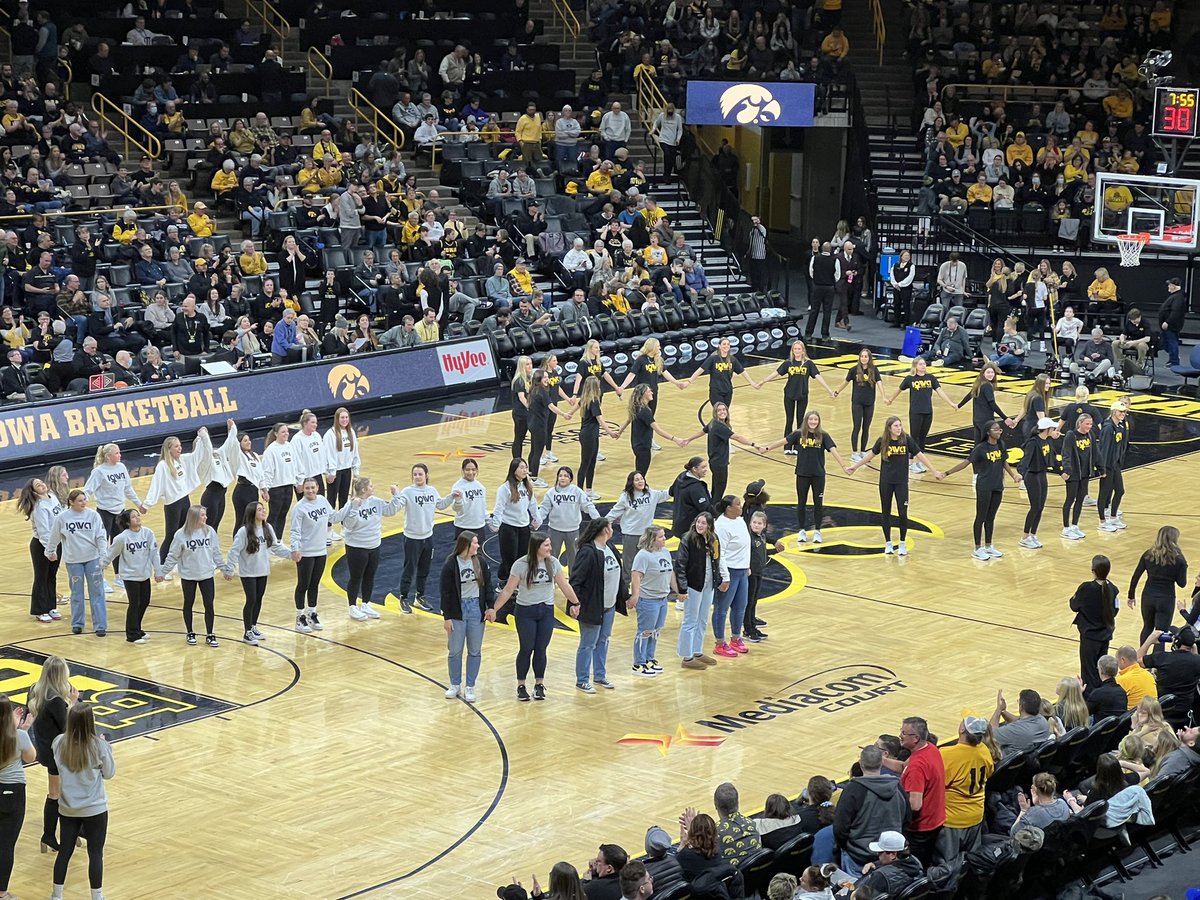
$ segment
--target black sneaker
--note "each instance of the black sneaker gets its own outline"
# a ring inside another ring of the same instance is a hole
[[[197,644],[196,633],[188,632],[186,636],[186,643],[193,646]]]
[[[765,627],[768,623],[764,620],[755,616],[754,622],[755,626],[761,627]]]
[[[525,685],[518,685],[516,693],[518,701],[526,702],[531,700],[530,695]]]
[[[206,645],[210,647],[215,648],[219,647],[219,643],[216,636],[213,634],[207,634],[205,641]]]
[[[422,611],[433,612],[433,608],[422,594],[417,594],[415,598],[415,606]]]
[[[745,635],[745,639],[751,642],[757,643],[766,640],[768,636],[764,633],[759,631],[747,632]]]
[[[95,635],[102,638],[106,636],[106,630],[96,630]]]
[[[546,698],[546,691],[543,684],[535,684],[534,689],[533,698],[537,701],[544,701]]]
[[[72,626],[72,632],[74,635],[78,635],[82,633],[82,627],[78,627]]]
[[[402,613],[407,614],[412,614],[412,603],[409,602],[407,598],[402,596],[399,600]]]

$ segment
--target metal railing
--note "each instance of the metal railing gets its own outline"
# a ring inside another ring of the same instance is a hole
[[[403,149],[405,142],[405,134],[388,113],[378,108],[360,90],[352,87],[346,100],[356,116],[368,122],[378,138],[393,146],[397,150]]]
[[[569,0],[551,0],[551,4],[557,23],[562,26],[565,34],[571,41],[573,50],[583,29],[577,15],[570,5]]]
[[[292,26],[277,7],[269,0],[245,0],[245,5],[249,14],[262,24],[263,28],[275,34],[281,44],[279,50],[283,50],[283,41],[290,35]]]
[[[944,98],[949,90],[959,101],[972,100],[993,100],[1027,102],[1057,101],[1070,91],[1081,89],[1077,86],[1068,85],[1060,86],[1048,86],[965,83],[945,85],[941,91]]]
[[[884,59],[884,50],[886,43],[887,35],[886,22],[884,18],[881,0],[870,0],[871,11],[878,55],[878,63],[882,66]]]
[[[516,148],[519,152],[519,146],[515,141],[515,128],[501,128],[499,134],[504,146]],[[447,131],[439,133],[439,138],[444,140],[458,138],[471,133],[464,129],[455,132]],[[431,157],[431,166],[436,168],[439,163],[438,156],[444,144],[440,141],[432,146]],[[554,135],[543,131],[542,145],[550,147],[551,158],[553,158]],[[589,136],[598,136],[598,129],[581,129],[579,143],[583,145]],[[504,140],[509,137],[513,140]],[[473,134],[479,135],[478,131]]]
[[[315,47],[309,47],[306,55],[308,65],[313,74],[323,82],[324,86],[323,96],[329,97],[332,91],[333,67],[331,60],[321,51]]]
[[[101,121],[121,135],[124,139],[125,149],[124,157],[128,159],[131,154],[131,148],[135,148],[145,155],[155,159],[159,158],[163,151],[161,140],[125,112],[124,108],[101,93],[97,92],[92,95],[91,106]]]
[[[120,218],[127,208],[137,213],[165,211],[183,208],[176,204],[154,206],[134,207],[114,207],[53,211],[43,214],[50,220],[66,217],[87,217],[92,218],[107,214]],[[25,213],[5,216],[0,216],[0,222],[11,222],[29,220],[37,213]]]

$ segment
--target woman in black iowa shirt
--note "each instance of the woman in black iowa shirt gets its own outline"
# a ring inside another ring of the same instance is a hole
[[[1026,439],[1023,445],[1023,454],[1018,469],[1023,477],[1030,509],[1025,519],[1024,532],[1020,545],[1028,549],[1039,549],[1044,546],[1036,536],[1048,494],[1048,470],[1055,465],[1055,454],[1051,439],[1059,436],[1056,422],[1044,415],[1030,424],[1036,429]]]
[[[660,382],[664,378],[682,390],[687,387],[688,382],[678,380],[668,371],[661,355],[659,340],[653,337],[646,340],[631,365],[629,373],[621,384],[622,390],[632,384],[649,386],[652,391],[650,406],[651,411],[656,413],[658,402],[658,390]]]
[[[1120,505],[1124,495],[1123,469],[1125,457],[1129,444],[1129,426],[1127,422],[1128,407],[1119,401],[1110,407],[1108,419],[1101,425],[1097,459],[1097,467],[1102,477],[1098,497],[1098,512],[1101,530],[1110,533],[1126,529],[1126,525],[1120,518]]]
[[[866,451],[877,391],[880,399],[885,399],[879,373],[874,363],[871,351],[865,347],[860,350],[858,363],[847,372],[844,384],[833,393],[834,398],[840,395],[847,385],[853,382],[852,402],[852,460],[857,463],[862,460]]]
[[[988,424],[986,440],[979,443],[973,448],[968,458],[956,464],[945,473],[946,478],[971,464],[975,473],[976,514],[973,523],[973,534],[975,545],[974,558],[984,561],[1004,556],[993,544],[993,534],[996,516],[1003,498],[1004,474],[1009,474],[1017,484],[1022,477],[1008,462],[1006,448],[1000,439],[1003,432],[1002,424],[997,420]]]
[[[915,357],[910,373],[902,379],[893,395],[884,402],[890,406],[904,390],[910,390],[909,409],[909,432],[920,449],[923,453],[933,420],[932,395],[936,392],[952,409],[958,406],[941,386],[939,379],[928,371],[928,364],[924,357]],[[912,463],[913,474],[920,474],[926,470],[919,463]]]
[[[869,464],[876,456],[881,456],[879,483],[882,519],[882,528],[885,538],[885,555],[893,554],[893,544],[891,538],[891,508],[893,498],[896,504],[899,521],[900,543],[896,551],[899,556],[908,556],[906,537],[908,527],[909,471],[909,460],[914,457],[921,462],[940,480],[946,476],[935,469],[910,436],[904,433],[902,420],[896,416],[889,416],[886,422],[883,433],[869,452],[860,461],[846,468],[847,474],[854,475],[858,469]]]
[[[653,390],[646,385],[638,385],[634,389],[628,402],[628,419],[618,432],[617,437],[627,429],[631,431],[631,448],[635,458],[634,471],[645,476],[649,469],[652,457],[652,437],[655,432],[682,447],[686,445],[686,441],[677,437],[669,435],[654,419]]]
[[[555,402],[561,400],[570,403],[572,410],[577,406],[578,400],[567,393],[561,385],[562,377],[557,355],[551,352],[544,357],[538,369],[546,373],[545,384]],[[545,462],[553,463],[560,461],[552,451],[553,433],[557,423],[557,410],[551,410],[548,417],[546,436],[543,452],[543,458]]]
[[[958,408],[963,408],[969,401],[972,406],[972,420],[975,433],[975,441],[979,443],[985,441],[989,425],[995,419],[1002,420],[1007,427],[1015,428],[1015,420],[1007,416],[998,406],[995,397],[995,388],[1000,369],[993,363],[989,362],[984,364],[970,390],[957,404]]]
[[[760,387],[781,377],[787,377],[784,389],[785,439],[793,433],[793,425],[800,426],[809,407],[809,380],[816,379],[827,390],[832,398],[836,395],[820,373],[815,363],[808,357],[805,342],[798,340],[792,344],[789,357],[781,363],[777,369],[761,382]],[[791,441],[784,441],[789,444],[785,452],[788,455],[796,455],[797,449]]]
[[[709,377],[709,403],[714,407],[719,403],[723,403],[727,406],[731,406],[733,395],[733,376],[740,373],[750,385],[756,389],[761,386],[746,373],[743,364],[738,357],[731,352],[731,341],[727,338],[721,338],[717,349],[705,359],[684,385],[689,386],[702,374],[707,373]]]
[[[1086,536],[1078,524],[1091,477],[1095,472],[1095,439],[1092,433],[1093,417],[1085,412],[1077,418],[1074,430],[1064,435],[1062,451],[1063,470],[1062,476],[1066,484],[1066,494],[1062,508],[1063,520],[1062,537],[1071,540],[1081,540]]]
[[[617,384],[612,375],[605,367],[602,357],[599,340],[591,339],[585,344],[583,353],[578,366],[578,376],[575,380],[573,391],[574,396],[580,396],[585,379],[589,377],[595,377],[608,384],[616,392],[618,397],[623,396],[623,389],[621,385]]]
[[[729,468],[730,441],[734,440],[752,449],[763,450],[749,438],[735,432],[731,423],[728,405],[723,402],[713,404],[711,421],[694,435],[684,440],[683,446],[707,434],[707,449],[708,461],[712,476],[711,497],[724,498],[728,480]]]
[[[822,428],[820,414],[814,410],[808,413],[800,429],[765,448],[768,452],[787,443],[790,453],[797,456],[795,472],[796,476],[797,508],[799,529],[798,542],[807,542],[807,496],[810,490],[813,496],[814,522],[813,543],[822,543],[822,535],[820,530],[823,518],[823,496],[826,482],[825,453],[831,453],[840,468],[847,469],[847,463],[840,455],[833,440]]]

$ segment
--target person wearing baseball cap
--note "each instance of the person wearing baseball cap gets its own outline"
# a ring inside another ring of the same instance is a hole
[[[959,723],[957,743],[940,748],[945,775],[946,821],[941,836],[939,849],[944,858],[953,859],[978,847],[982,841],[986,783],[994,771],[994,763],[990,749],[982,742],[989,729],[988,719],[979,716],[969,715]]]
[[[859,882],[859,887],[866,885],[890,897],[895,897],[910,884],[924,875],[924,868],[919,860],[910,853],[908,844],[903,834],[893,831],[883,831],[877,841],[869,843],[869,849],[878,854],[878,863],[866,863],[863,868],[864,880]]]
[[[1144,667],[1155,671],[1158,694],[1160,698],[1172,695],[1177,699],[1163,705],[1164,716],[1174,730],[1188,726],[1193,703],[1200,680],[1200,657],[1197,653],[1197,631],[1190,625],[1174,631],[1169,650],[1162,638],[1172,636],[1172,632],[1158,629],[1152,630],[1138,651],[1138,657]]]
[[[1168,365],[1179,365],[1179,342],[1187,311],[1187,298],[1182,289],[1182,282],[1177,276],[1167,280],[1167,295],[1159,307],[1159,321],[1163,347],[1168,352]]]
[[[1050,437],[1057,435],[1058,423],[1044,414],[1036,420],[1035,428],[1024,441],[1022,458],[1018,465],[1018,472],[1022,477],[1030,507],[1025,520],[1023,536],[1019,544],[1026,549],[1039,549],[1044,546],[1036,536],[1048,495],[1048,469],[1055,456]]]

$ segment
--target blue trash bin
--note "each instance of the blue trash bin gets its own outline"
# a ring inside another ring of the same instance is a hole
[[[914,357],[918,354],[922,341],[921,330],[915,326],[910,325],[905,327],[905,333],[901,352],[903,356]]]

